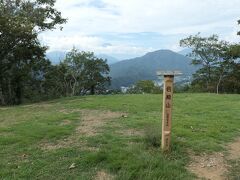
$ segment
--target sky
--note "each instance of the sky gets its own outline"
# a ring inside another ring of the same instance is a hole
[[[221,39],[233,42],[240,42],[240,36],[236,35],[240,28],[236,21],[240,18],[240,0],[56,0],[55,8],[61,12],[63,17],[68,19],[67,23],[63,25],[63,31],[58,30],[43,32],[39,37],[43,45],[49,46],[49,51],[68,51],[75,47],[82,51],[91,51],[97,54],[106,54],[121,59],[125,59],[144,55],[145,53],[161,49],[169,49],[177,52],[181,50],[178,43],[182,39],[200,32],[202,36],[209,36],[216,33]]]

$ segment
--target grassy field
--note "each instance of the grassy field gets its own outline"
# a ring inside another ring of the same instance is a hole
[[[163,154],[160,150],[162,95],[129,95],[95,96],[64,98],[52,101],[13,107],[0,107],[0,179],[7,179],[130,179],[175,179],[196,179],[195,175],[186,168],[191,159],[190,154],[198,155],[203,153],[208,154],[219,152],[227,153],[226,145],[240,135],[240,95],[191,94],[175,94],[174,99],[172,142],[171,152]],[[227,175],[230,179],[240,179],[240,160],[231,160]]]

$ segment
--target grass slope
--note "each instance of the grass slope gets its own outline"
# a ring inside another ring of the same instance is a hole
[[[160,139],[162,99],[162,95],[125,95],[103,96],[95,96],[64,98],[57,100],[30,105],[26,105],[13,107],[0,107],[0,179],[95,179],[97,172],[103,171],[118,179],[195,179],[194,175],[187,171],[185,167],[189,160],[187,152],[192,151],[196,153],[220,151],[224,150],[223,145],[230,141],[235,137],[239,135],[240,129],[240,95],[189,94],[176,94],[174,98],[174,102],[172,138],[172,151],[167,154],[163,154],[159,149]],[[83,117],[79,109],[98,110],[102,111],[109,110],[128,114],[126,118],[121,117],[110,120],[98,129],[100,133],[90,136],[80,135],[76,133],[76,129],[83,121]],[[66,143],[64,147],[46,150],[40,147],[44,143],[56,144],[70,137],[74,137],[74,143]],[[132,135],[127,134],[125,130],[132,130],[142,132],[147,132],[142,135],[137,133]],[[75,168],[69,170],[69,166],[75,162]],[[232,170],[232,177],[239,171]],[[67,120],[68,124],[60,125]]]

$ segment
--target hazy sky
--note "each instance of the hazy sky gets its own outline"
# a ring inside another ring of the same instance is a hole
[[[239,42],[240,38],[236,34],[240,28],[237,24],[237,20],[240,19],[240,0],[57,0],[56,7],[68,21],[63,27],[63,31],[55,30],[51,32],[45,32],[39,36],[44,45],[48,45],[50,47],[49,51],[56,51],[54,50],[66,51],[70,49],[74,46],[81,50],[89,51],[93,51],[98,54],[107,54],[121,59],[143,55],[147,52],[160,49],[170,49],[175,51],[179,51],[179,40],[190,35],[200,32],[204,35],[218,34],[222,39],[234,42]]]

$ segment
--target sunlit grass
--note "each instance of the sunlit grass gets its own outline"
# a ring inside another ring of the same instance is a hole
[[[165,154],[160,151],[162,95],[146,95],[125,95],[93,96],[64,98],[52,101],[34,104],[12,107],[0,107],[0,179],[94,179],[97,171],[104,170],[111,173],[117,179],[194,179],[194,175],[187,171],[185,167],[189,160],[187,152],[192,151],[199,153],[206,152],[220,151],[224,150],[224,144],[232,140],[239,135],[240,129],[240,95],[190,94],[175,94],[174,99],[174,103],[172,133],[172,143],[171,152]],[[119,118],[105,123],[103,127],[99,128],[100,133],[90,137],[82,135],[76,138],[73,144],[50,150],[45,150],[40,147],[41,143],[57,143],[70,137],[77,136],[75,129],[82,123],[82,117],[79,109],[109,110],[127,113],[126,117]],[[125,129],[132,129],[142,135],[125,135],[118,132]],[[69,167],[73,162],[77,166],[71,170]],[[59,125],[66,120],[70,122],[66,125]],[[237,173],[233,170],[233,175]],[[83,148],[86,146],[90,148]]]

